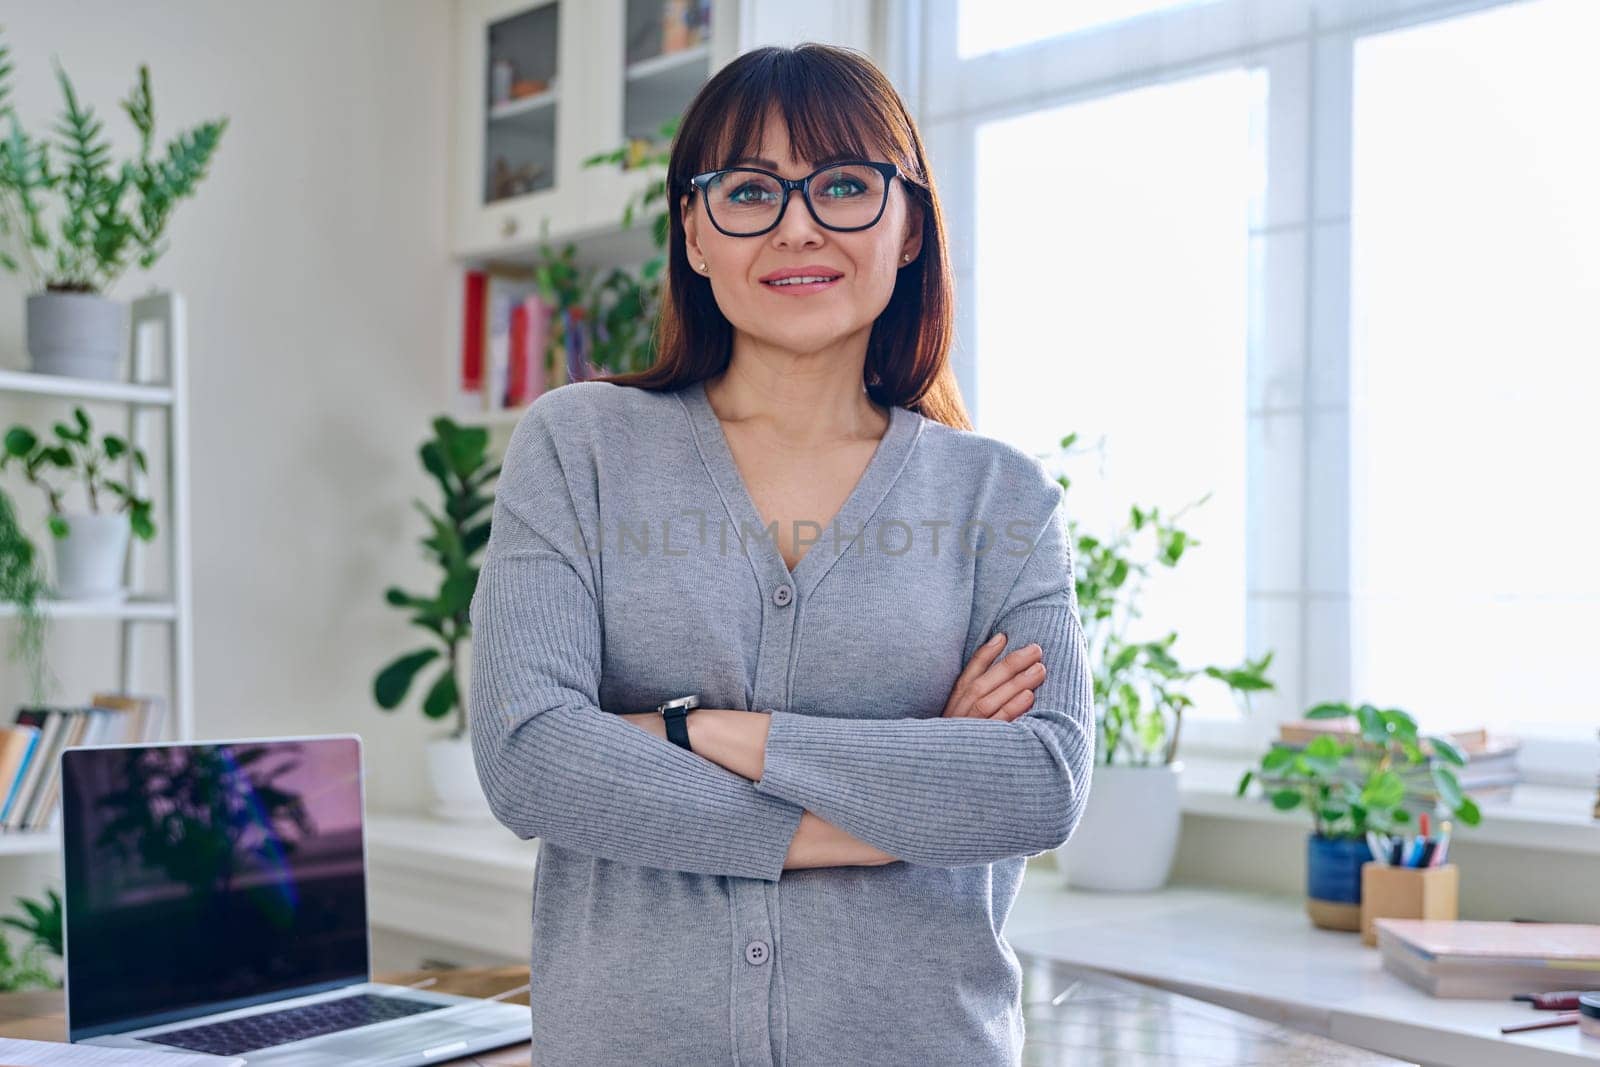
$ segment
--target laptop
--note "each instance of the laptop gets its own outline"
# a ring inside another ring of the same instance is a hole
[[[69,1042],[154,1051],[207,1053],[251,1065],[410,1067],[531,1040],[531,1015],[527,1006],[372,982],[367,900],[362,751],[358,734],[186,743],[127,744],[65,749],[61,755],[66,1021]]]

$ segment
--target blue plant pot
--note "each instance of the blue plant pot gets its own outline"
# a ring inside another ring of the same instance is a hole
[[[1365,837],[1324,837],[1313,834],[1307,837],[1307,911],[1315,924],[1323,928],[1354,931],[1359,930],[1362,874],[1362,865],[1374,858]]]

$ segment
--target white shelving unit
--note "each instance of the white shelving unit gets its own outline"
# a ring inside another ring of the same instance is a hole
[[[112,382],[37,374],[24,371],[0,371],[0,393],[66,401],[126,405],[124,436],[132,447],[146,450],[153,438],[150,422],[160,423],[153,432],[165,435],[163,481],[154,497],[159,538],[165,534],[170,589],[154,592],[139,588],[145,542],[132,537],[125,573],[130,592],[126,600],[113,602],[51,600],[40,603],[41,612],[51,619],[102,619],[115,621],[121,630],[116,681],[122,691],[144,691],[133,680],[143,634],[152,623],[162,625],[169,643],[166,740],[193,740],[193,632],[189,575],[191,567],[186,310],[181,293],[152,291],[130,303],[130,382]],[[58,831],[0,832],[0,856],[51,852],[59,849]],[[139,495],[149,495],[145,482],[156,472],[140,473],[130,459],[122,478]],[[16,604],[0,604],[0,617],[16,617]],[[103,680],[84,685],[85,692],[106,687]]]

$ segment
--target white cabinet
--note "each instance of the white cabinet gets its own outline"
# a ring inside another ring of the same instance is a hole
[[[737,54],[737,0],[456,0],[457,82],[453,183],[453,248],[461,259],[512,258],[536,249],[545,222],[552,239],[577,238],[616,228],[629,196],[647,184],[647,175],[610,166],[585,168],[582,160],[619,147],[632,137],[652,137],[663,121],[680,114],[710,75]]]

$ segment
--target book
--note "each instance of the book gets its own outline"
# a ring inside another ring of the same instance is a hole
[[[1359,723],[1352,717],[1325,720],[1301,719],[1280,723],[1278,741],[1294,746],[1303,746],[1319,735],[1331,735],[1345,741],[1360,733]],[[1439,735],[1455,745],[1464,755],[1489,754],[1509,748],[1513,750],[1520,748],[1520,742],[1514,738],[1490,734],[1485,727],[1448,732]],[[1425,739],[1422,745],[1424,751],[1431,751]]]
[[[1413,985],[1437,997],[1504,998],[1516,993],[1549,992],[1571,989],[1600,989],[1600,924],[1530,923],[1462,920],[1428,920],[1377,918],[1373,923],[1384,968]]]
[[[484,300],[487,276],[482,270],[468,270],[464,276],[463,323],[460,380],[459,384],[462,395],[480,396],[483,388],[483,342]]]
[[[18,724],[7,728],[3,743],[0,747],[0,783],[4,789],[4,803],[0,807],[0,819],[13,807],[20,784],[41,731],[34,725]]]
[[[518,408],[530,403],[547,388],[547,364],[551,338],[551,319],[555,309],[536,293],[526,298],[512,310],[510,337],[510,379],[507,398],[507,407]]]
[[[538,294],[537,283],[531,272],[518,272],[498,268],[488,272],[485,296],[485,369],[483,385],[483,408],[488,411],[503,411],[515,406],[510,399],[512,341],[514,312],[529,298]]]
[[[24,816],[59,744],[58,733],[63,724],[55,709],[47,706],[25,706],[18,709],[15,715],[15,723],[34,726],[39,732],[37,749],[17,784],[15,799],[0,814],[0,827],[9,830],[22,828]]]

